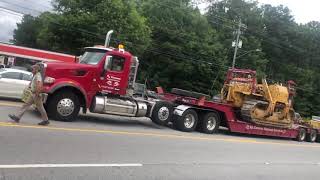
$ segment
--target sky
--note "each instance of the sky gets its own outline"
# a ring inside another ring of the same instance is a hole
[[[320,1],[318,0],[258,0],[259,2],[264,4],[281,5],[281,4],[287,6],[291,10],[291,14],[293,14],[297,23],[306,23],[312,21],[320,21],[320,13],[319,9],[320,5]]]
[[[10,39],[12,39],[13,31],[16,27],[16,24],[21,21],[23,15],[19,13],[30,14],[36,16],[40,14],[41,12],[51,10],[52,8],[51,4],[51,0],[0,0],[0,42],[9,42]]]
[[[20,22],[23,15],[16,12],[19,12],[36,16],[40,14],[40,13],[44,11],[51,10],[52,8],[51,4],[51,0],[0,0],[0,42],[7,42],[12,39],[13,31],[16,27],[16,23]],[[320,6],[320,0],[257,0],[263,4],[279,5],[281,4],[287,6],[291,10],[291,14],[294,15],[296,22],[301,23],[306,23],[310,21],[320,21],[320,13],[318,10]]]

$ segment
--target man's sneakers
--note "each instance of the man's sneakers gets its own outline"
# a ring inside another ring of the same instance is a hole
[[[45,121],[41,121],[43,122],[38,123],[38,125],[46,126],[50,124],[51,123],[47,120]]]
[[[20,119],[20,118],[15,115],[11,114],[8,115],[10,119],[11,119],[17,123],[19,123]]]
[[[19,123],[20,119],[20,118],[15,115],[11,114],[8,115],[10,119],[11,119],[17,123]],[[47,120],[43,121],[37,124],[39,125],[46,126],[50,124],[51,123]]]

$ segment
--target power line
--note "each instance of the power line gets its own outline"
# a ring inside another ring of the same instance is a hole
[[[262,41],[279,48],[284,50],[289,51],[298,55],[302,54],[297,51],[297,50],[302,51],[300,48],[293,46],[295,45],[282,44],[284,43],[279,44],[279,42],[276,42],[268,37],[264,34],[259,32],[259,33],[255,31],[250,28],[246,27],[246,30],[250,31],[247,33],[254,35],[254,36],[258,36],[263,38]],[[238,24],[224,17],[219,16],[215,14],[211,14],[209,15],[213,15],[219,19],[232,24],[232,25],[237,26]],[[157,1],[153,3],[155,3],[162,6],[169,7],[167,8],[172,9],[175,7],[170,6],[167,4],[162,3],[158,1]],[[171,1],[167,3],[169,3],[178,6],[180,6],[181,5],[172,1]],[[238,16],[240,16],[239,13],[231,9],[232,13],[233,12]],[[219,23],[222,25],[229,28],[233,28],[233,27]],[[217,22],[214,23],[218,24]],[[209,16],[208,18],[210,19]]]
[[[17,12],[8,8],[7,8],[0,6],[0,10],[1,10],[6,13],[17,16],[22,17],[23,17],[23,14]]]
[[[102,39],[103,35],[101,35],[91,32],[84,30],[79,28],[67,27],[69,30],[70,28],[79,32],[85,33],[92,36],[97,37],[100,39]],[[7,2],[3,0],[0,0],[4,2],[18,7],[22,8],[24,7],[13,3],[11,3]],[[62,24],[53,21],[49,21],[54,24],[62,26],[60,25]],[[33,11],[36,11],[42,13],[41,11],[36,10],[29,8],[25,8]],[[209,64],[214,64],[216,63],[210,62],[202,61],[200,62],[205,62]],[[160,45],[154,42],[152,42],[153,43],[151,44]],[[210,56],[207,58],[211,58],[213,59],[215,58]],[[222,64],[217,64],[215,64],[219,66]],[[186,57],[184,56],[182,57],[186,59]],[[180,53],[181,55],[181,52],[177,52]],[[190,54],[187,55],[190,56]],[[17,10],[16,12],[18,12]],[[22,14],[24,14],[23,12]]]
[[[52,9],[52,6],[48,6],[40,2],[44,2],[51,3],[51,0],[33,0],[32,2],[29,0],[24,0],[24,2],[30,2],[30,6],[33,7],[35,7],[35,5],[38,5],[47,9]],[[17,0],[10,0],[8,3],[8,0],[1,0],[2,2],[13,5],[17,5],[21,6],[21,0],[15,1]],[[31,9],[35,11],[37,10],[33,9]]]
[[[220,20],[228,20],[229,22],[231,21],[227,19],[219,16],[216,17],[219,17]],[[168,4],[160,4],[169,8],[173,8],[172,7],[167,5]],[[27,9],[39,12],[42,12],[40,11],[29,8],[27,8]],[[226,26],[229,28],[233,28],[230,26],[228,26],[224,24],[221,25]],[[92,34],[92,33],[87,31],[87,34]],[[179,5],[176,3],[170,2],[173,4]],[[16,5],[17,4],[11,3],[8,4]],[[274,44],[272,45],[279,46],[278,44]],[[23,6],[18,6],[21,7]],[[232,23],[234,23],[233,21]],[[81,31],[83,31],[82,29]],[[295,50],[294,52],[296,52]],[[211,58],[213,58],[212,56]]]
[[[147,51],[152,52],[164,54],[168,57],[176,59],[185,59],[190,62],[199,62],[208,64],[212,66],[213,65],[217,66],[222,67],[222,64],[218,64],[218,63],[204,61],[188,57],[184,56],[178,56],[167,51],[166,52],[160,51],[151,50],[147,50]],[[59,23],[51,20],[50,19],[50,23],[57,25],[58,25],[64,28],[69,29],[82,33],[84,33],[93,37],[97,38],[101,40],[104,40],[104,36],[103,35],[88,31],[83,29],[71,27],[64,27],[66,26]],[[154,44],[159,45],[158,43],[152,42]],[[133,45],[133,42],[127,41],[128,43],[132,43]],[[119,42],[119,40],[116,40],[116,42]],[[22,14],[24,13],[19,12]]]
[[[1,1],[4,3],[17,7],[22,9],[26,9],[34,12],[40,13],[40,14],[44,12],[37,10],[22,6],[21,5],[10,2],[8,2],[4,0],[0,0]],[[23,14],[25,14],[24,12]]]
[[[170,8],[171,8],[173,7],[166,5],[168,4],[160,4],[166,6]],[[16,5],[18,4],[10,3],[9,4],[15,5],[21,7],[23,6]],[[226,18],[220,17],[219,17],[222,21],[223,19],[226,20]],[[92,36],[92,33],[87,31],[86,32],[87,34],[91,34]],[[31,10],[38,11],[33,9],[28,8],[26,8]],[[172,2],[170,3],[178,5],[177,3],[172,3]],[[83,32],[85,31],[81,30],[79,30]],[[230,26],[227,27],[232,28]],[[224,23],[223,25],[225,26]],[[7,3],[9,2],[5,2]],[[38,12],[40,12],[39,10]]]
[[[279,48],[285,50],[292,52],[298,55],[301,55],[301,53],[296,50],[288,48],[289,47],[282,46],[274,42],[269,41],[265,39],[263,39],[261,40],[269,44]],[[233,27],[225,25],[219,22],[210,21],[213,23],[215,23],[221,25],[230,29],[233,29]],[[267,37],[265,35],[259,34],[256,33],[252,31],[251,34],[259,36]],[[285,66],[288,65],[288,64],[276,62],[276,64],[280,64]],[[303,69],[299,67],[298,67],[296,68]]]
[[[246,27],[246,28],[249,32],[247,33],[254,35],[254,36],[258,36],[263,38],[262,41],[269,44],[279,48],[283,50],[289,51],[298,55],[302,54],[300,53],[295,49],[289,47],[289,46],[294,47],[293,45],[283,44],[284,43],[279,44],[279,42],[275,42],[271,39],[265,35],[261,33],[258,33],[253,30],[251,30],[251,28]],[[224,17],[219,16],[217,15],[211,14],[209,15],[213,15],[219,19],[225,22],[231,23],[232,25],[237,26],[238,24],[232,21],[231,20]],[[157,1],[153,3],[157,3],[159,5],[167,7],[170,9],[173,9],[173,7],[168,5],[169,4],[163,4],[165,3],[159,4],[162,2]],[[179,6],[181,5],[172,1],[170,1],[170,4],[177,5],[175,6]],[[220,23],[222,25],[229,28],[229,29],[233,28],[233,27]],[[240,16],[238,12],[237,12],[232,9],[232,10],[236,15]],[[213,22],[217,24],[219,23],[217,22]],[[208,19],[210,20],[209,16]]]
[[[283,42],[276,42],[272,39],[271,39],[265,35],[266,34],[260,32],[256,32],[256,31],[251,29],[251,28],[246,27],[245,29],[249,31],[248,33],[254,35],[254,36],[258,36],[263,38],[262,41],[274,46],[275,46],[284,50],[286,50],[300,55],[300,53],[296,51],[302,51],[302,49],[293,45],[284,44]],[[237,23],[234,22],[227,18],[220,16],[219,16],[215,14],[210,14],[210,16],[214,16],[221,20],[225,22],[230,23],[234,26],[237,26]],[[241,16],[238,12],[233,9],[229,8],[228,11],[232,11],[234,13],[239,17],[241,17]]]
[[[101,35],[87,31],[79,28],[67,27],[69,30],[70,28],[79,32],[87,34],[98,38],[102,40],[103,35]],[[199,60],[201,61],[197,61],[200,62],[204,62],[208,64],[213,64],[219,66],[223,65],[221,64],[211,62],[203,61]],[[51,21],[51,23],[53,23],[61,26],[62,25],[56,22]],[[189,59],[191,58],[186,58],[184,55],[183,57],[179,56],[180,58]],[[171,57],[179,57],[173,54],[171,54]],[[158,45],[160,45],[154,42],[152,42],[152,44]],[[165,4],[161,4],[166,6],[168,5]],[[195,59],[191,59],[191,60],[196,61]],[[171,8],[173,7],[167,6]],[[180,53],[181,55],[181,52],[177,52]],[[128,42],[131,43],[133,42]],[[166,53],[168,53],[167,51]]]
[[[223,67],[224,65],[220,63],[214,62],[210,62],[201,60],[186,56],[180,53],[177,54],[181,54],[182,55],[172,54],[178,52],[176,51],[171,51],[173,52],[167,51],[160,51],[157,49],[147,49],[148,52],[152,52],[157,53],[164,54],[168,57],[176,59],[184,59],[190,62],[198,62],[207,64],[211,66],[214,66]],[[104,40],[104,36],[103,35],[87,31],[79,28],[67,27],[59,23],[50,21],[52,22],[49,22],[60,26],[67,29],[71,29],[79,32],[84,33],[102,40]],[[114,39],[113,43],[114,42],[116,42],[117,43],[121,41]],[[158,43],[152,42],[152,44],[159,45]],[[133,42],[127,41],[128,43],[132,43],[133,45]],[[225,68],[227,67],[228,68],[226,65]]]

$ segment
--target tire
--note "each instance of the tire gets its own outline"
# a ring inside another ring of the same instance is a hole
[[[307,141],[312,143],[316,141],[317,139],[317,131],[313,129],[312,129],[308,135],[307,137]]]
[[[74,121],[77,117],[79,113],[80,109],[80,106],[79,99],[76,95],[71,92],[60,92],[52,96],[49,101],[47,107],[49,117],[59,121],[65,121],[69,122],[70,121]]]
[[[320,143],[320,136],[318,135],[317,134],[317,138],[316,142]]]
[[[298,134],[296,138],[297,141],[301,142],[306,140],[307,133],[305,129],[304,128],[300,128]]]
[[[219,128],[220,124],[220,119],[219,114],[218,114],[214,112],[207,112],[203,117],[200,123],[200,131],[207,134],[212,134],[217,132]]]
[[[174,127],[179,130],[185,132],[190,132],[194,131],[197,126],[198,120],[198,116],[196,111],[192,109],[188,109],[181,115],[183,116],[178,116],[173,122]]]
[[[173,114],[173,105],[171,103],[164,101],[157,101],[155,105],[152,112],[151,119],[155,124],[161,125],[165,125],[172,120]]]

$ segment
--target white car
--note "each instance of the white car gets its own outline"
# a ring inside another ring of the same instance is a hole
[[[5,97],[12,98],[21,99],[21,98],[23,91],[29,84],[32,79],[32,73],[27,71],[15,69],[7,68],[1,68],[0,71],[0,97]]]

